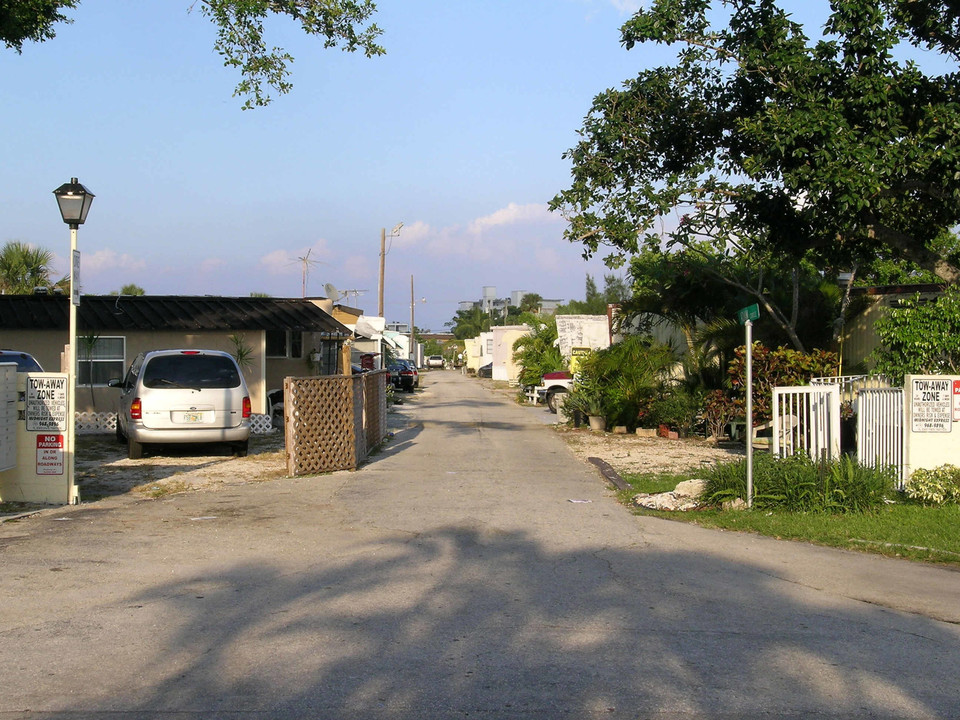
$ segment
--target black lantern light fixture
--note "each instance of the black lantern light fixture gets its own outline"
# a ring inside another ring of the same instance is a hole
[[[71,228],[75,228],[84,223],[95,195],[91,192],[75,178],[71,178],[70,182],[62,185],[53,191],[55,195],[63,221],[68,224]]]

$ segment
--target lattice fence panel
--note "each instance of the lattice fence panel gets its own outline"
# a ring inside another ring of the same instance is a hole
[[[387,408],[386,397],[389,378],[389,371],[383,371],[369,372],[363,376],[364,398],[364,426],[368,451],[378,445],[387,436]]]
[[[284,408],[285,438],[288,475],[297,476],[356,468],[365,456],[366,446],[362,425],[363,419],[362,377],[323,376],[302,378],[287,377],[284,381]]]
[[[116,428],[116,412],[77,412],[76,417],[76,433],[81,434],[101,434],[114,433]],[[251,419],[251,434],[267,434],[274,431],[270,416],[263,414],[252,414]]]
[[[76,415],[76,432],[79,434],[86,434],[111,433],[115,432],[116,426],[116,413],[112,412],[78,412]]]

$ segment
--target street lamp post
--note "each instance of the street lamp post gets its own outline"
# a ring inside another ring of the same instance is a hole
[[[391,231],[388,236],[385,228],[381,229],[379,273],[378,304],[378,317],[385,317],[384,312],[384,286],[385,264],[385,255],[387,254],[386,241],[387,237],[393,238],[398,236],[403,225],[403,222],[399,222]]]
[[[416,355],[415,348],[416,342],[415,337],[415,307],[414,284],[414,276],[411,274],[410,283],[410,291],[411,295],[410,306],[410,332],[409,355],[411,360],[416,361]],[[421,302],[425,303],[427,298],[422,298]]]
[[[77,178],[71,178],[70,182],[62,185],[53,191],[56,198],[63,221],[69,225],[71,234],[69,328],[69,338],[67,366],[68,388],[66,443],[68,474],[68,481],[70,485],[71,502],[77,502],[79,498],[75,494],[75,440],[76,430],[77,310],[80,301],[79,278],[80,255],[77,246],[77,228],[84,223],[95,195],[78,182]]]

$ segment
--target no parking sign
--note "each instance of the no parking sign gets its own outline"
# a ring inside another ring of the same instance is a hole
[[[63,475],[65,471],[64,456],[64,435],[56,434],[38,434],[36,438],[36,475]]]

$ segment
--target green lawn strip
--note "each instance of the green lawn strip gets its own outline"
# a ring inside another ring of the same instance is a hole
[[[634,506],[630,500],[638,493],[657,493],[672,490],[678,482],[690,478],[692,474],[628,475],[623,476],[633,491],[619,493],[620,500],[635,513],[694,523],[705,527],[755,533],[780,539],[796,540],[827,546],[922,561],[960,565],[960,506],[925,507],[908,501],[898,501],[887,505],[878,511],[864,514],[798,513],[749,510],[727,511],[712,509],[684,512],[655,511]]]

